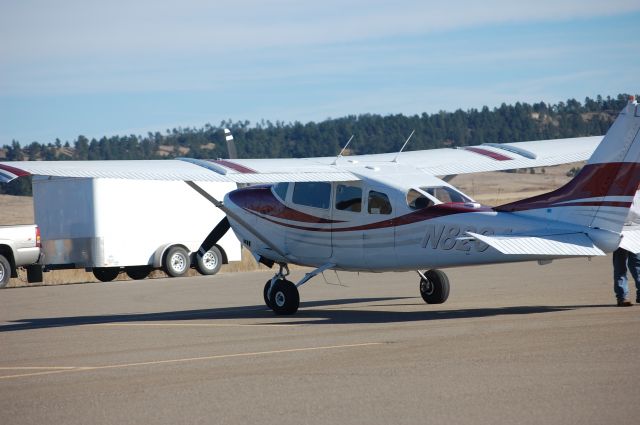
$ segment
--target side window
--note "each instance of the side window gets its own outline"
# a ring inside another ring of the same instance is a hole
[[[342,184],[338,184],[336,188],[336,201],[335,208],[338,210],[356,212],[360,212],[362,204],[362,189],[357,186]]]
[[[277,183],[273,188],[274,193],[282,200],[285,201],[286,199],[287,192],[289,185],[289,183]]]
[[[317,208],[328,209],[330,205],[331,184],[326,182],[297,182],[294,187],[292,201],[296,204]]]
[[[371,214],[383,214],[387,215],[392,213],[392,208],[391,204],[387,195],[381,192],[373,191],[369,191],[368,200],[368,212]]]

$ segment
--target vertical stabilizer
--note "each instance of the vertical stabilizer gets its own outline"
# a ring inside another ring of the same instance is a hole
[[[523,214],[620,233],[632,202],[635,193],[640,183],[640,109],[635,98],[631,97],[628,103],[621,112],[592,156],[577,176],[564,186],[552,192],[501,206],[495,209],[502,211],[517,212]]]

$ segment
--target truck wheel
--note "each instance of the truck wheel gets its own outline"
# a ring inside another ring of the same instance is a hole
[[[147,266],[132,266],[130,267],[125,267],[125,272],[131,279],[136,280],[140,280],[144,279],[149,275],[151,271],[151,267]]]
[[[93,273],[96,278],[100,281],[104,282],[108,282],[114,280],[118,275],[120,271],[118,267],[101,267],[99,268],[93,268]]]
[[[26,266],[27,276],[27,282],[30,283],[38,283],[43,281],[43,268],[41,265],[37,264],[33,264],[33,265]]]
[[[9,261],[2,255],[0,255],[0,288],[4,288],[7,284],[8,283],[11,276],[11,267]]]
[[[202,256],[197,252],[196,257],[197,262],[196,267],[199,273],[203,275],[213,275],[217,273],[220,269],[222,262],[222,255],[219,249],[214,246]]]
[[[164,270],[170,277],[181,277],[190,269],[190,260],[188,252],[184,248],[177,246],[172,246],[167,252],[164,259]]]

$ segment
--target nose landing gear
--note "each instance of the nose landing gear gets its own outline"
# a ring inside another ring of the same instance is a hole
[[[420,286],[419,286],[421,295],[424,301],[429,304],[440,304],[445,302],[448,298],[450,290],[449,280],[445,273],[439,270],[429,270],[425,272],[417,271],[420,277]]]
[[[285,277],[289,275],[288,265],[284,263],[279,263],[279,272],[271,279],[266,282],[263,293],[265,304],[274,311],[277,315],[291,315],[297,312],[299,305],[299,293],[296,285]]]
[[[335,267],[335,263],[327,263],[305,274],[303,278],[295,284],[285,278],[290,274],[287,263],[279,263],[279,270],[273,278],[266,282],[263,292],[264,300],[266,305],[279,315],[290,315],[296,313],[299,307],[300,298],[299,297],[298,287],[302,285],[318,274]]]

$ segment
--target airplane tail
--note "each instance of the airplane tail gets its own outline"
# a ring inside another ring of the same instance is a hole
[[[620,234],[636,191],[640,183],[640,108],[632,95],[604,138],[582,170],[566,185],[554,191],[497,207],[497,211],[515,212],[541,218],[610,231]]]

